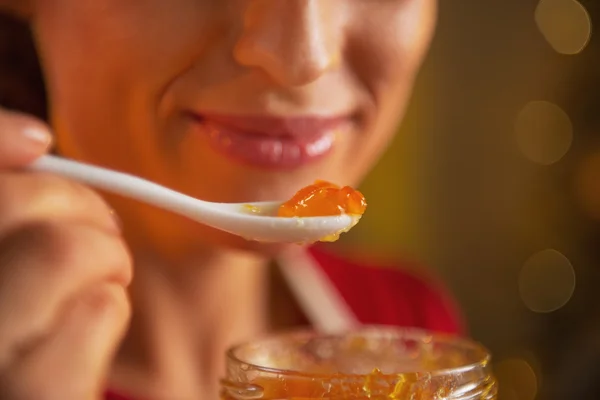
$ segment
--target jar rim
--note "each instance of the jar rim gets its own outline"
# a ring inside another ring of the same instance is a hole
[[[341,338],[346,336],[369,337],[375,338],[379,335],[391,335],[401,339],[421,341],[425,344],[432,343],[451,345],[456,348],[472,352],[480,356],[461,365],[427,371],[420,370],[382,373],[383,376],[398,376],[414,374],[426,374],[431,377],[441,377],[454,375],[487,368],[491,361],[490,351],[479,342],[455,335],[429,331],[417,328],[402,328],[393,326],[375,325],[368,325],[349,331],[331,334],[317,332],[310,329],[295,330],[286,332],[267,335],[257,340],[244,342],[230,348],[226,353],[227,362],[236,364],[245,368],[264,373],[315,379],[330,377],[332,372],[312,372],[266,366],[249,360],[242,359],[238,353],[249,346],[258,346],[277,340],[296,338],[301,339],[319,338],[328,339]],[[366,376],[364,373],[343,373],[342,375],[349,378]]]

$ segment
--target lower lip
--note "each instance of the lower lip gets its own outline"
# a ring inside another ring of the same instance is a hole
[[[246,164],[262,168],[281,169],[291,169],[300,167],[310,164],[323,158],[331,152],[335,142],[336,134],[343,126],[333,129],[327,129],[305,138],[283,137],[276,137],[265,135],[261,135],[244,132],[207,120],[199,120],[198,123],[207,135],[213,147],[218,151],[234,159]]]

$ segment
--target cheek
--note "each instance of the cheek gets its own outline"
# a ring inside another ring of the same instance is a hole
[[[69,0],[45,0],[38,3],[33,25],[38,37],[42,51],[47,49],[54,62],[66,57],[62,67],[76,70],[71,72],[94,70],[95,65],[107,73],[115,69],[136,69],[136,73],[151,77],[153,71],[164,69],[193,59],[192,48],[201,47],[205,28],[209,20],[207,15],[213,13],[212,9],[203,2],[188,0],[176,0],[169,2],[162,0],[131,0],[127,1],[117,0],[87,1]]]
[[[46,0],[38,2],[36,14],[32,22],[52,103],[62,107],[85,108],[85,113],[94,114],[94,110],[123,108],[127,102],[154,100],[176,75],[190,66],[203,45],[202,38],[206,36],[201,34],[208,23],[204,18],[210,10],[197,10],[204,2],[188,0],[175,0],[171,2],[160,0],[113,0],[91,1],[67,0]]]
[[[372,5],[355,17],[356,23],[350,34],[350,57],[358,76],[378,99],[382,94],[393,92],[393,88],[402,92],[403,88],[412,84],[412,78],[418,69],[427,50],[432,36],[436,13],[435,0],[398,0],[389,2],[376,8]]]
[[[204,47],[214,22],[207,20],[214,3],[191,0],[113,0],[91,1],[67,0],[41,0],[32,23],[43,64],[50,102],[52,123],[57,132],[57,143],[61,152],[68,156],[78,157],[126,169],[132,164],[128,157],[115,155],[113,148],[120,147],[124,154],[134,152],[150,159],[160,146],[158,132],[162,127],[157,111],[165,88],[181,73],[186,70]]]
[[[413,85],[415,76],[427,50],[432,36],[435,19],[435,0],[405,0],[403,1],[391,1],[376,9],[371,5],[361,12],[361,17],[349,37],[348,58],[355,76],[366,89],[370,98],[366,101],[365,132],[357,136],[353,144],[353,154],[358,154],[352,165],[354,175],[360,178],[372,167],[394,136],[398,124],[402,119]]]

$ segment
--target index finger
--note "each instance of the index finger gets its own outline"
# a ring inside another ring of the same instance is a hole
[[[50,146],[52,139],[50,131],[47,125],[33,117],[20,113],[10,111],[0,108],[0,169],[24,167],[47,152]]]

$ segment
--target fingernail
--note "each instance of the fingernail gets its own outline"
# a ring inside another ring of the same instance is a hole
[[[52,140],[52,136],[48,131],[41,128],[33,127],[26,127],[22,132],[25,137],[30,140],[37,143],[48,146]]]

